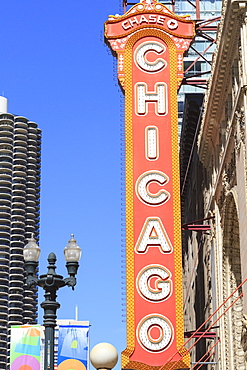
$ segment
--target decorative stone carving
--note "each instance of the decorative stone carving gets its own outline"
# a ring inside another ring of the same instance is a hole
[[[225,204],[223,236],[223,262],[222,267],[223,299],[228,298],[236,289],[236,292],[229,298],[225,308],[229,306],[232,302],[233,305],[224,316],[224,329],[225,335],[224,342],[225,346],[224,350],[228,353],[228,350],[234,355],[230,356],[226,356],[226,363],[225,370],[233,370],[231,369],[246,370],[246,365],[242,339],[243,337],[243,305],[242,298],[238,298],[242,292],[241,288],[237,289],[241,281],[240,271],[241,267],[240,258],[239,231],[239,226],[236,205],[233,196],[230,194],[226,197]]]
[[[241,140],[243,143],[244,145],[245,143],[245,122],[244,107],[241,107],[239,119],[240,136]]]
[[[219,198],[217,202],[219,209],[220,214],[222,215],[223,208],[225,200],[225,196],[226,192],[224,186],[220,194]]]
[[[239,59],[239,67],[241,79],[243,76],[243,71],[242,56],[242,48],[240,40],[239,41],[238,52],[239,56],[238,61]]]
[[[223,185],[226,191],[229,191],[235,184],[235,180],[236,164],[235,155],[233,152],[233,154],[229,163],[228,163],[223,176]]]
[[[234,136],[235,141],[235,145],[236,153],[239,154],[241,146],[241,144],[245,144],[245,122],[244,109],[242,106],[240,110],[235,112],[236,126],[236,130]]]
[[[242,330],[241,343],[244,351],[245,361],[247,361],[247,315],[245,314],[243,314],[242,323]]]

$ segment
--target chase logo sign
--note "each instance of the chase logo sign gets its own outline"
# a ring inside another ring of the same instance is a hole
[[[144,0],[135,5],[122,16],[110,16],[105,25],[105,39],[117,56],[118,62],[118,78],[125,95],[126,181],[126,257],[127,299],[127,347],[122,354],[122,369],[155,370],[162,366],[163,370],[168,369],[173,365],[172,369],[188,368],[190,364],[189,355],[184,355],[184,338],[182,280],[179,160],[178,155],[178,129],[177,90],[183,77],[183,54],[188,48],[195,34],[194,23],[188,16],[178,17],[162,4],[155,0]]]

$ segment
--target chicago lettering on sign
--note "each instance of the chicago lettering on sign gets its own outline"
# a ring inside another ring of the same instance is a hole
[[[168,370],[172,366],[177,369],[189,367],[189,354],[185,355],[184,342],[182,283],[179,165],[178,150],[177,89],[183,76],[183,53],[189,46],[194,36],[194,22],[187,17],[178,17],[162,4],[155,0],[144,0],[135,5],[122,16],[110,16],[105,25],[105,37],[111,48],[116,52],[118,60],[118,79],[125,93],[126,169],[126,258],[127,314],[127,347],[122,353],[122,369],[157,370],[161,367]]]

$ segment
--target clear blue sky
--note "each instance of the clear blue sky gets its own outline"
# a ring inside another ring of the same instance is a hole
[[[74,292],[66,287],[59,291],[58,297],[61,307],[58,311],[58,318],[75,318],[75,306],[79,305],[79,319],[91,321],[91,348],[98,342],[106,341],[115,345],[119,352],[125,348],[125,324],[122,320],[121,267],[121,204],[120,93],[113,76],[113,59],[103,41],[103,25],[109,14],[120,13],[119,0],[96,1],[70,0],[0,0],[1,24],[1,64],[0,93],[9,99],[9,112],[18,115],[22,115],[37,123],[42,130],[42,168],[40,240],[41,254],[40,273],[46,273],[47,255],[54,251],[58,257],[57,272],[66,276],[63,250],[72,232],[83,250],[78,276],[78,283]],[[39,301],[43,301],[43,291],[39,291]],[[39,310],[39,322],[41,322],[43,311]],[[120,362],[116,368],[120,369]]]

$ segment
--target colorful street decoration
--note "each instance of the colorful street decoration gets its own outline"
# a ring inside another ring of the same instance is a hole
[[[59,326],[58,345],[58,370],[88,370],[89,343],[89,326]]]
[[[188,48],[195,34],[194,23],[188,16],[180,17],[171,12],[167,7],[155,0],[142,0],[123,15],[110,16],[105,25],[105,37],[112,50],[116,53],[118,61],[118,79],[125,93],[125,111],[126,121],[125,126],[126,148],[126,249],[127,303],[127,347],[122,354],[122,368],[143,370],[172,369],[188,368],[190,364],[189,355],[185,355],[184,340],[182,281],[180,197],[178,142],[178,133],[177,90],[183,77],[183,54]]]
[[[40,326],[38,325],[36,326],[12,326],[11,329],[10,357],[10,370],[18,370],[22,369],[35,370],[40,370]]]

